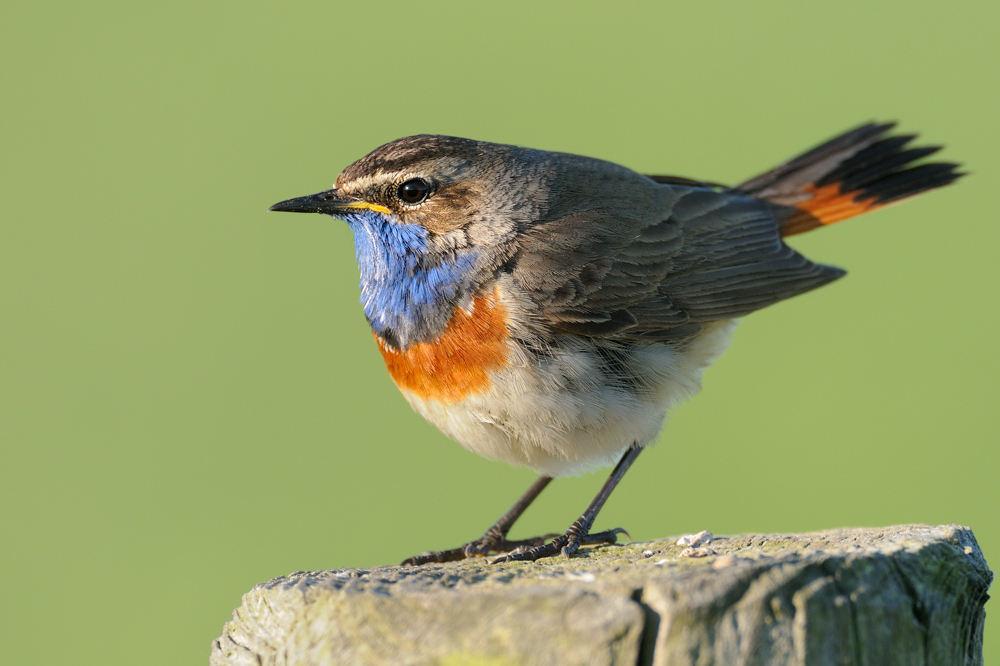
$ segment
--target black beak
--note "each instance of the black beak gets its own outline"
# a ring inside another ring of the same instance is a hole
[[[310,213],[318,213],[332,215],[342,214],[345,209],[352,208],[351,204],[356,204],[356,201],[338,197],[336,190],[329,190],[315,194],[286,200],[275,204],[269,207],[268,211]]]

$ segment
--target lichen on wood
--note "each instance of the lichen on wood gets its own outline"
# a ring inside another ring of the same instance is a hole
[[[211,649],[212,665],[279,664],[755,664],[980,664],[985,601],[992,576],[970,529],[958,526],[909,525],[878,529],[849,529],[803,534],[722,536],[693,554],[674,539],[585,549],[576,557],[493,565],[482,559],[419,567],[387,567],[295,573],[260,584],[247,593]]]

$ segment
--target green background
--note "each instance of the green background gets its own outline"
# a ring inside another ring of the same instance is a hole
[[[204,664],[212,640],[253,583],[298,570],[388,564],[430,547],[452,547],[481,533],[532,480],[532,472],[485,461],[451,443],[411,411],[388,378],[357,302],[357,271],[348,227],[327,217],[266,214],[273,202],[327,188],[341,168],[388,140],[414,133],[443,133],[601,157],[639,169],[733,183],[865,120],[897,118],[975,173],[958,185],[874,215],[793,239],[811,258],[849,268],[846,280],[751,316],[739,327],[733,348],[707,373],[703,394],[678,412],[657,446],[642,457],[602,513],[597,527],[625,526],[640,540],[706,529],[723,534],[917,522],[971,525],[993,566],[1000,566],[998,455],[997,249],[996,188],[1000,178],[997,2],[552,4],[336,3],[29,3],[21,0],[0,9],[0,189],[3,205],[0,245],[0,650],[6,663]],[[603,481],[604,473],[556,482],[515,530],[520,535],[563,529],[579,514]],[[987,662],[1000,660],[1000,624],[987,623]]]

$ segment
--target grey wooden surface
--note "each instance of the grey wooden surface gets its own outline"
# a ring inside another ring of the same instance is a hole
[[[248,593],[212,646],[211,665],[346,664],[666,664],[674,665],[749,664],[969,665],[982,663],[983,608],[992,576],[970,529],[959,526],[908,525],[874,529],[846,529],[804,534],[723,537],[693,552],[669,540],[585,549],[575,558],[495,565],[481,559],[442,565],[300,572],[259,584]]]

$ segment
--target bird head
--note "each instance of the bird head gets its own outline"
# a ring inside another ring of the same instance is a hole
[[[268,210],[326,214],[346,221],[354,233],[356,253],[361,275],[361,301],[372,329],[391,345],[404,350],[414,343],[434,338],[446,326],[455,307],[468,307],[477,290],[490,280],[515,251],[517,229],[538,214],[530,196],[524,196],[538,167],[537,160],[524,159],[524,149],[450,137],[424,135],[404,138],[382,146],[343,170],[330,190],[277,203]]]

